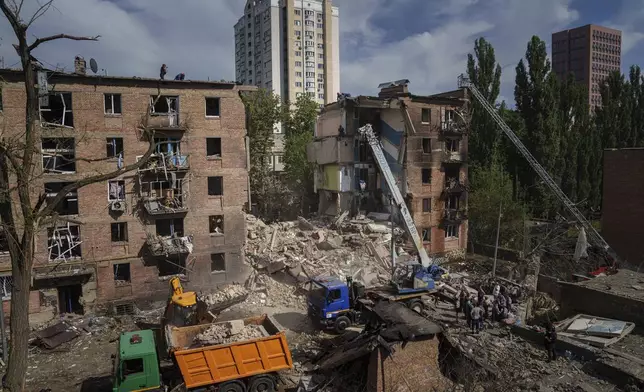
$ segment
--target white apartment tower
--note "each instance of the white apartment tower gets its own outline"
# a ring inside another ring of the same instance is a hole
[[[245,12],[235,26],[236,80],[243,83],[271,89],[284,100],[295,101],[300,94],[308,94],[321,104],[334,102],[339,91],[339,15],[338,8],[332,5],[332,0],[247,0],[245,8]]]
[[[339,14],[338,7],[332,5],[332,0],[247,0],[244,10],[244,14],[235,25],[235,44],[236,80],[244,84],[253,85],[270,89],[284,101],[294,102],[302,94],[308,94],[320,104],[335,102],[340,85],[339,76]],[[283,170],[282,157],[282,135],[276,135],[271,164],[276,172]],[[274,133],[278,134],[282,131],[277,127]]]

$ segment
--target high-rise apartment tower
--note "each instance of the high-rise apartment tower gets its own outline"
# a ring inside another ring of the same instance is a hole
[[[622,35],[621,31],[596,25],[590,24],[583,26],[558,32],[552,34],[552,69],[559,77],[564,77],[570,73],[574,74],[577,82],[585,85],[588,90],[588,101],[591,108],[601,104],[600,85],[610,72],[621,69],[621,53]]]

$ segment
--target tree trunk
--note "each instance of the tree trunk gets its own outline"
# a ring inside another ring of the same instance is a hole
[[[12,263],[12,269],[13,283],[11,301],[10,334],[10,340],[9,361],[6,376],[6,387],[12,392],[20,392],[25,391],[25,381],[27,368],[28,350],[28,339],[30,334],[29,323],[29,298],[31,281],[30,276],[31,260],[33,255],[32,250],[32,230],[30,229],[25,232],[23,239],[23,247],[22,251],[24,255],[20,263]]]

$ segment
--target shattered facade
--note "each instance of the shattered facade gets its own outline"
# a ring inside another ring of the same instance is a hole
[[[364,212],[391,212],[386,183],[380,173],[367,141],[360,138],[357,132],[359,127],[370,124],[380,139],[383,151],[428,252],[435,254],[467,248],[467,136],[469,125],[467,96],[464,89],[427,96],[419,96],[409,93],[407,79],[396,82],[383,84],[378,97],[366,96],[351,97],[344,95],[336,102],[325,106],[317,122],[314,141],[308,147],[307,153],[310,161],[316,164],[316,190],[319,196],[319,213],[334,216],[348,210],[352,216]]]
[[[47,92],[39,99],[42,165],[33,182],[34,201],[42,194],[49,201],[66,185],[91,174],[107,173],[139,161],[149,147],[149,137],[154,137],[155,149],[151,158],[140,168],[110,180],[89,185],[68,194],[56,208],[59,220],[40,232],[36,242],[36,260],[30,306],[34,322],[62,313],[83,312],[98,306],[111,311],[140,299],[167,296],[169,275],[180,274],[190,290],[210,289],[219,283],[243,280],[244,275],[243,246],[245,235],[244,205],[249,201],[247,166],[245,109],[239,93],[255,88],[220,82],[176,81],[56,73],[45,71]],[[1,70],[4,83],[2,94],[3,109],[0,115],[6,129],[24,130],[25,94],[21,71]],[[0,236],[0,265],[2,280],[11,279],[10,259]]]

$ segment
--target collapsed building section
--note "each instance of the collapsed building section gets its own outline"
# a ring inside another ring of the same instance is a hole
[[[319,196],[319,211],[323,214],[334,216],[346,211],[353,215],[375,212],[393,213],[398,220],[396,209],[392,210],[387,186],[378,168],[369,145],[357,132],[359,128],[369,123],[378,137],[388,163],[415,223],[422,235],[424,245],[428,251],[435,254],[465,248],[467,241],[467,137],[469,127],[468,97],[464,89],[427,96],[412,95],[408,89],[408,80],[380,84],[379,96],[341,96],[337,102],[325,106],[316,124],[315,139],[308,147],[309,161],[316,164],[315,177],[316,192]]]

